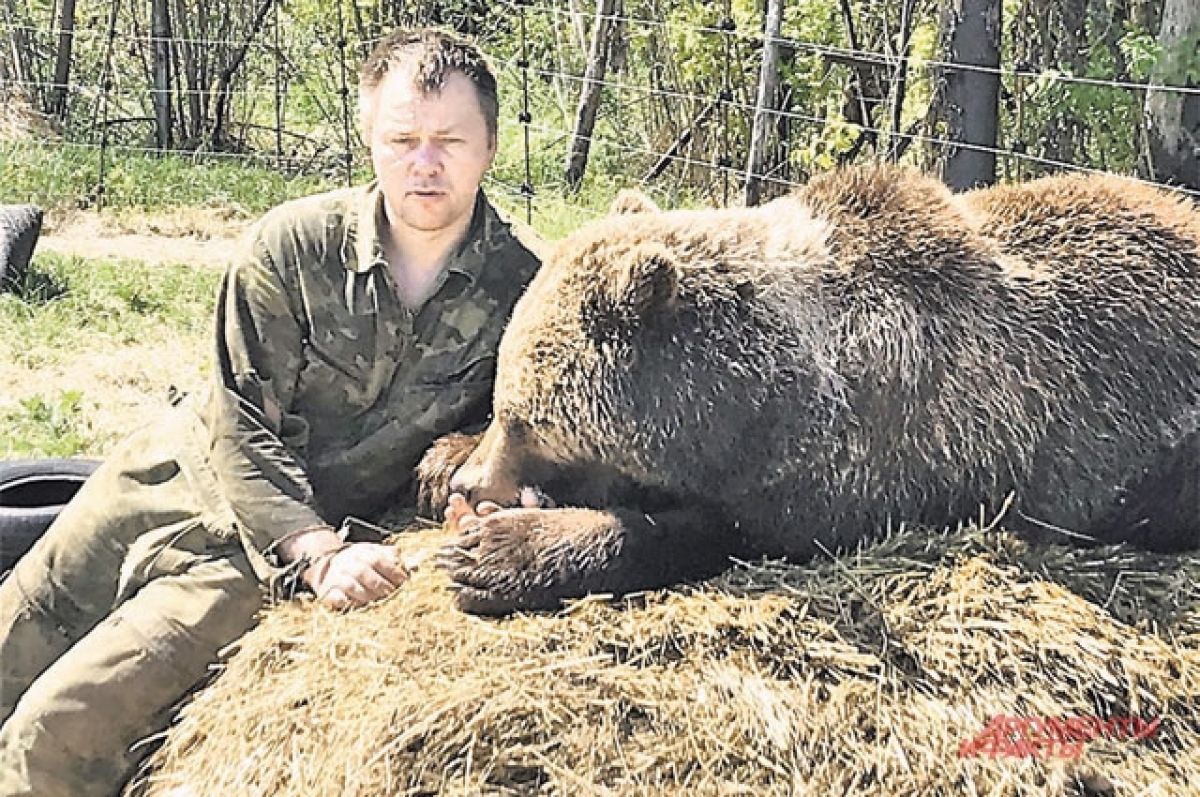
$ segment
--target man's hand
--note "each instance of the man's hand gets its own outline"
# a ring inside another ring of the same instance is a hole
[[[302,580],[309,586],[320,601],[333,608],[343,609],[359,607],[387,596],[407,580],[409,574],[401,562],[398,551],[391,546],[372,543],[344,543],[341,538],[331,527],[321,526],[286,538],[280,546],[280,553],[285,561],[296,561],[303,558],[311,563],[301,575]]]
[[[398,552],[393,546],[371,543],[353,543],[320,556],[305,572],[302,577],[320,601],[333,608],[343,609],[360,607],[388,596],[406,581],[409,574],[399,558]]]
[[[449,497],[444,515],[446,524],[451,531],[458,533],[468,532],[478,525],[483,518],[502,509],[500,505],[491,501],[483,501],[473,509],[461,493],[452,493]],[[519,495],[519,507],[524,508],[553,508],[553,502],[532,488],[523,488]]]
[[[434,518],[446,509],[450,493],[449,484],[454,474],[466,461],[477,446],[482,434],[469,435],[452,433],[438,439],[425,453],[416,468],[417,494],[417,510],[419,517]]]
[[[501,509],[498,504],[488,501],[481,502],[478,506],[473,508],[461,493],[452,493],[449,497],[445,513],[445,521],[449,529],[456,533],[465,533],[477,526],[482,518]]]

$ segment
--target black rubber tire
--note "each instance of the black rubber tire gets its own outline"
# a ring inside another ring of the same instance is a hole
[[[65,506],[99,465],[100,461],[85,459],[28,459],[0,461],[0,573],[7,571],[42,535]]]
[[[43,215],[41,209],[33,205],[0,205],[0,289],[21,284],[24,280],[26,272],[41,230]]]

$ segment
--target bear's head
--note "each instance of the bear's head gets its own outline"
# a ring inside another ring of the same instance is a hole
[[[673,499],[710,490],[747,456],[785,403],[777,399],[811,369],[813,345],[800,340],[821,319],[812,304],[817,274],[800,263],[783,270],[768,262],[779,259],[773,233],[780,223],[777,210],[641,212],[597,221],[558,244],[516,307],[499,349],[492,422],[476,451],[455,477],[451,488],[467,494],[473,504],[484,499],[511,506],[522,487],[535,486],[558,503],[597,506],[636,489],[640,505],[653,504],[656,493]],[[808,216],[813,235],[819,238],[822,228]]]

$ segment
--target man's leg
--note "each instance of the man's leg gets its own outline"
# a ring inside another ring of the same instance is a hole
[[[43,536],[0,583],[0,727],[23,694],[43,671],[114,609],[131,546],[149,530],[189,522],[200,514],[183,475],[160,443],[138,434],[98,469]]]
[[[165,727],[169,717],[167,709],[203,678],[220,649],[240,637],[251,626],[262,601],[258,583],[236,542],[176,573],[154,578],[54,662],[27,690],[0,731],[0,795],[45,797],[114,794],[132,773],[144,752],[130,753],[132,744]]]

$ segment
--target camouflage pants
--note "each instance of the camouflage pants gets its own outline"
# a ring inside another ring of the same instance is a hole
[[[179,465],[177,447],[160,427],[133,436],[93,475],[47,533],[0,584],[0,796],[114,795],[133,773],[147,746],[136,744],[166,726],[172,705],[203,678],[220,651],[250,628],[262,603],[261,590],[239,543],[210,498],[216,487],[199,471]]]

